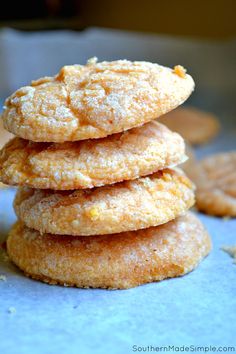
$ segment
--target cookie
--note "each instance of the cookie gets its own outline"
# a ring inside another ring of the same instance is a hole
[[[139,177],[150,174],[158,170],[177,165],[186,159],[184,143],[183,139],[177,134],[172,132],[162,125],[156,122],[150,122],[139,128],[134,128],[126,132],[117,134],[101,139],[62,143],[37,143],[18,138],[13,139],[0,153],[0,179],[6,183],[12,185],[23,185],[33,188],[63,190],[89,188],[110,184],[121,181],[134,179]]]
[[[194,204],[194,195],[193,186],[190,180],[184,175],[182,171],[178,171],[167,169],[148,176],[131,181],[127,181],[108,186],[84,190],[64,191],[37,190],[28,188],[21,188],[18,192],[14,204],[17,215],[28,227],[32,228],[44,233],[76,235],[90,235],[109,234],[141,229],[165,223],[186,212]]]
[[[5,144],[14,136],[8,132],[4,129],[3,124],[1,117],[0,115],[0,148],[4,146],[4,144]],[[8,187],[4,184],[0,182],[0,190],[1,188],[5,188]]]
[[[189,177],[193,180],[197,187],[196,194],[196,204],[199,210],[211,215],[222,216],[227,216],[236,217],[236,151],[231,152],[221,153],[210,156],[200,161],[197,161],[186,168],[185,171]]]
[[[201,144],[209,142],[212,139],[218,134],[220,129],[220,125],[218,119],[211,113],[205,112],[198,109],[191,107],[181,108],[176,109],[161,117],[157,120],[164,124],[172,130],[177,132],[185,139],[191,144]]]
[[[21,222],[16,223],[10,233],[7,243],[7,249],[11,260],[30,277],[52,284],[60,284],[66,286],[75,286],[85,288],[91,287],[96,288],[125,289],[151,282],[173,277],[181,276],[193,270],[210,251],[211,247],[211,242],[208,234],[199,220],[191,212],[164,225],[147,229],[119,234],[88,237],[59,236],[57,235],[43,234],[28,228]]]
[[[64,66],[55,77],[46,77],[32,82],[30,86],[22,87],[10,96],[5,102],[3,117],[5,128],[19,137],[38,142],[55,142],[76,141],[85,139],[105,137],[112,134],[121,132],[146,123],[175,108],[184,102],[194,89],[194,83],[192,77],[186,74],[183,68],[179,66],[172,69],[148,62],[132,62],[125,60],[98,63],[93,58],[85,65]]]

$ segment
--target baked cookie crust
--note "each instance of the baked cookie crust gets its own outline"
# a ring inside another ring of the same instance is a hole
[[[171,69],[160,65],[147,62],[133,62],[126,60],[121,60],[110,62],[97,62],[90,59],[86,65],[80,65],[64,66],[55,77],[45,77],[32,82],[30,86],[22,87],[10,96],[5,102],[3,114],[4,127],[14,134],[22,138],[38,142],[56,142],[75,141],[93,138],[101,138],[116,133],[121,132],[146,123],[175,108],[184,102],[194,89],[193,79],[182,70]]]

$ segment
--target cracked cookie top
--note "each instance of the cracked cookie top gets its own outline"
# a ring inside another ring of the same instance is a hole
[[[55,77],[45,77],[32,82],[30,86],[22,87],[5,100],[3,118],[5,128],[17,136],[37,142],[56,142],[75,141],[93,138],[100,138],[141,125],[158,117],[172,110],[184,102],[194,89],[193,79],[182,70],[180,75],[178,70],[147,62],[133,62],[125,60],[119,60],[111,62],[98,62],[94,59],[90,59],[86,65],[78,65],[64,66]]]

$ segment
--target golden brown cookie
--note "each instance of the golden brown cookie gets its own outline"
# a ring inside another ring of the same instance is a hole
[[[134,128],[126,132],[117,134],[101,139],[62,143],[37,143],[18,138],[13,139],[0,153],[0,180],[11,185],[22,185],[34,188],[62,190],[88,188],[110,184],[125,180],[129,180],[153,173],[158,170],[177,165],[186,159],[184,143],[183,139],[177,134],[170,131],[164,126],[156,122],[150,122],[139,128]]]
[[[13,136],[12,134],[8,132],[4,129],[3,124],[1,117],[0,115],[0,148],[4,146],[4,144],[6,144]],[[6,185],[0,182],[0,189],[3,188],[7,187]],[[1,166],[1,161],[0,164]]]
[[[86,235],[84,236],[103,234],[109,234],[140,229],[165,223],[186,212],[194,204],[194,195],[193,186],[189,179],[182,172],[168,169],[156,173],[147,177],[143,177],[132,181],[127,181],[108,186],[100,187],[87,190],[63,191],[58,191],[38,190],[27,188],[23,188],[19,189],[15,201],[15,210],[20,219],[29,227],[44,233],[76,235]]]
[[[100,138],[138,126],[156,118],[182,104],[189,96],[194,88],[194,83],[190,75],[185,74],[184,70],[170,69],[159,65],[146,62],[132,62],[125,60],[98,63],[94,60],[89,60],[86,65],[80,65],[64,66],[55,77],[46,77],[32,82],[30,86],[22,87],[10,96],[5,102],[3,118],[6,129],[18,136],[29,140],[41,142],[56,142],[75,141],[93,138]]]
[[[220,216],[227,216],[236,217],[236,151],[221,153],[209,156],[201,161],[195,161],[190,166],[186,166],[185,171],[189,177],[193,180],[197,187],[196,196],[196,204],[198,209],[208,214]]]
[[[155,281],[183,275],[193,270],[210,251],[211,247],[211,242],[208,234],[199,220],[191,212],[164,225],[147,229],[119,234],[88,237],[78,237],[43,234],[28,228],[20,222],[16,223],[10,233],[7,243],[7,249],[11,260],[30,277],[52,284],[59,284],[67,286],[119,289],[124,289]]]
[[[202,111],[198,109],[192,107],[184,108],[181,107],[174,110],[161,117],[157,120],[164,124],[170,129],[177,132],[185,139],[192,144],[200,144],[208,142],[212,139],[218,134],[220,127],[218,119],[211,113]]]

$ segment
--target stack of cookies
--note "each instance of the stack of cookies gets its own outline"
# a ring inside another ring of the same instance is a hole
[[[19,221],[13,226],[7,241],[7,250],[12,261],[28,275],[51,284],[62,284],[67,286],[113,288],[129,288],[145,283],[182,275],[194,269],[205,255],[209,253],[211,245],[209,237],[199,220],[187,210],[194,204],[194,188],[191,182],[177,166],[186,159],[184,141],[180,136],[154,120],[181,104],[191,95],[195,83],[180,65],[172,69],[155,64],[144,62],[132,62],[124,60],[97,63],[96,59],[90,59],[85,66],[77,65],[63,67],[55,77],[42,78],[18,90],[6,100],[3,115],[4,127],[17,136],[4,147],[0,154],[0,178],[3,183],[19,186],[14,205]]]

